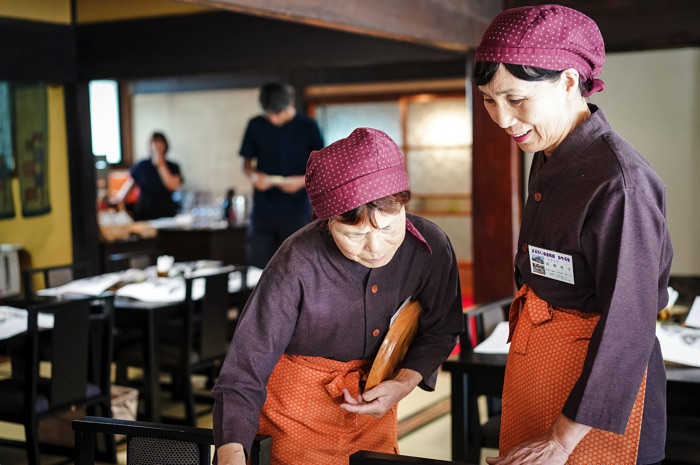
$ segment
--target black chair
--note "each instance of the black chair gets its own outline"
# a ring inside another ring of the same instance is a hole
[[[424,458],[392,454],[367,451],[358,451],[350,456],[349,461],[349,465],[407,465],[411,464],[422,465],[469,465],[463,462],[447,461]]]
[[[143,269],[156,264],[157,257],[160,253],[157,251],[151,251],[149,252],[143,251],[137,252],[126,252],[110,254],[105,259],[105,272],[113,272],[122,271],[133,268],[139,269]]]
[[[73,421],[73,428],[75,432],[76,465],[95,465],[95,453],[96,433],[121,434],[127,436],[127,464],[137,463],[141,465],[209,465],[211,461],[211,448],[214,443],[212,429],[160,424],[88,416]],[[251,465],[270,465],[271,436],[257,435],[249,456]]]
[[[196,425],[195,400],[213,402],[209,395],[196,397],[193,389],[192,378],[193,374],[204,374],[210,379],[215,379],[228,349],[229,341],[227,328],[229,303],[228,284],[228,276],[231,270],[227,269],[208,275],[185,278],[186,294],[182,316],[159,325],[160,341],[158,345],[160,372],[171,374],[172,384],[163,386],[173,392],[173,400],[180,400],[185,403],[185,423],[192,426]],[[117,384],[135,385],[128,377],[128,367],[142,367],[141,348],[131,345],[119,350],[115,357],[117,364]],[[204,296],[197,300],[193,299],[193,289],[198,279],[204,279]],[[180,421],[170,417],[168,421]]]
[[[61,416],[80,409],[105,416],[111,416],[110,378],[112,314],[111,299],[104,299],[105,303],[101,312],[92,312],[90,299],[56,301],[31,306],[27,310],[28,316],[27,331],[3,342],[9,345],[13,366],[12,375],[8,378],[0,380],[0,420],[24,425],[25,442],[6,439],[0,440],[0,444],[26,448],[28,464],[39,464],[40,443],[39,422]],[[47,452],[73,457],[73,444],[54,445],[42,444],[41,449]],[[38,324],[39,312],[53,314],[54,322],[52,329],[39,329]],[[40,355],[47,355],[51,366],[50,377],[43,377],[40,371]],[[106,441],[104,453],[105,460],[116,460],[114,441]]]
[[[89,263],[81,262],[76,263],[47,267],[25,269],[22,273],[23,277],[24,297],[26,301],[31,301],[35,299],[36,295],[35,289],[37,288],[35,278],[40,277],[43,282],[41,289],[56,287],[60,286],[76,279],[85,278],[91,276],[92,269]]]
[[[474,452],[474,457],[467,457],[471,461],[479,461],[477,453],[481,448],[487,448],[498,449],[501,417],[501,398],[492,392],[480,392],[475,388],[474,395],[466,401],[469,402],[469,437],[463,439],[470,442],[469,450]],[[460,352],[465,353],[469,352],[492,333],[495,327],[499,322],[508,320],[508,313],[513,297],[509,296],[473,306],[464,310],[465,331],[460,337]],[[479,403],[477,399],[481,396],[485,396],[486,404],[486,421],[482,421],[479,411]]]

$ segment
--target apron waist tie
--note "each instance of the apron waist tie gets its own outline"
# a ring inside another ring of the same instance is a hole
[[[516,353],[527,354],[527,347],[531,332],[533,327],[551,320],[553,315],[552,305],[548,303],[546,306],[542,305],[526,305],[527,298],[532,291],[528,284],[524,284],[516,295],[510,307],[509,316],[509,331],[508,342],[512,342],[512,348]],[[520,331],[517,338],[513,339],[518,320],[524,311],[529,318],[530,325],[521,325]]]

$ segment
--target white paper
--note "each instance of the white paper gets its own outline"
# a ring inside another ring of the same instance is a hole
[[[509,333],[509,325],[508,321],[501,321],[496,326],[490,336],[488,337],[474,348],[474,353],[493,354],[507,354],[509,350],[510,345],[507,341]]]
[[[0,339],[6,339],[26,331],[28,325],[27,320],[28,310],[5,306],[0,306]],[[49,313],[39,313],[37,323],[39,328],[52,329],[54,324],[54,315]]]
[[[700,328],[700,296],[696,296],[692,305],[686,317],[685,321],[685,325],[691,327]]]
[[[675,290],[671,287],[670,286],[667,288],[669,296],[668,303],[665,308],[671,308],[676,302],[679,296],[679,292]]]
[[[181,278],[152,278],[144,282],[129,284],[117,290],[115,294],[120,297],[125,297],[146,302],[161,303],[172,303],[183,302],[185,299],[185,281]],[[193,300],[197,300],[202,298],[205,292],[205,282],[203,278],[198,278],[193,281],[192,294]]]
[[[657,323],[656,331],[656,335],[659,340],[664,361],[672,362],[695,367],[700,367],[700,330],[698,329],[684,327],[674,324],[661,324]]]
[[[400,306],[391,318],[390,323],[390,327],[392,326],[398,316],[401,312],[406,306],[409,303],[411,296],[410,296],[405,299],[405,300]]]
[[[51,288],[43,289],[36,292],[37,295],[42,296],[57,297],[73,295],[88,296],[100,296],[108,289],[122,280],[122,273],[108,273],[101,275],[72,281],[62,286]]]

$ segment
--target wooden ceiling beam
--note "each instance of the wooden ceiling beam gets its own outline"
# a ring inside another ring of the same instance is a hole
[[[489,23],[502,8],[503,0],[363,0],[341,1],[313,0],[177,0],[186,3],[194,3],[247,14],[303,23],[310,25],[430,46],[453,51],[466,52],[476,47]]]

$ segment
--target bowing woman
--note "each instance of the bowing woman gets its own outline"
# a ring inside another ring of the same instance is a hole
[[[439,367],[448,356],[463,328],[459,279],[454,251],[446,234],[433,223],[405,211],[410,192],[402,155],[397,145],[382,131],[362,128],[323,149],[311,153],[304,181],[317,219],[286,240],[269,263],[243,311],[224,364],[212,394],[215,400],[213,422],[218,464],[244,465],[256,432],[272,435],[272,462],[278,465],[306,464],[345,465],[353,452],[363,449],[397,454],[396,404],[417,386],[432,392]],[[363,383],[388,329],[392,315],[409,296],[422,304],[418,332],[395,377],[364,391]]]

